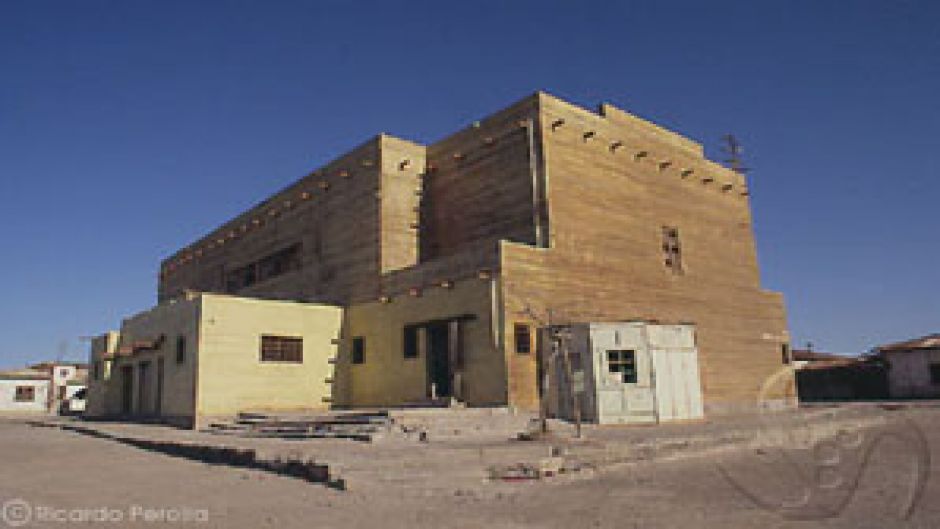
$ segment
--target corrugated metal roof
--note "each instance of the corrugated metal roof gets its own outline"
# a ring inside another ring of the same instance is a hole
[[[918,338],[879,346],[877,350],[881,352],[928,349],[940,348],[940,333],[935,333]]]
[[[838,360],[851,359],[852,357],[825,352],[816,351],[805,349],[792,349],[791,356],[792,360],[797,361],[817,361]]]

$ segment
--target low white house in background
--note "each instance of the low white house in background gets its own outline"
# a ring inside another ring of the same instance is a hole
[[[34,369],[23,369],[0,372],[0,412],[46,413],[49,409],[50,393],[51,382],[48,374]]]
[[[42,372],[46,377],[51,379],[50,393],[47,403],[47,409],[52,412],[59,412],[63,410],[63,406],[67,406],[70,400],[76,393],[87,385],[88,369],[88,364],[72,362],[44,362],[30,366],[29,369]]]
[[[881,346],[875,349],[888,365],[887,375],[889,396],[893,398],[940,398],[940,332],[915,339]]]

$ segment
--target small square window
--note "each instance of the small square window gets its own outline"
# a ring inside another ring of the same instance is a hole
[[[35,402],[35,387],[31,386],[17,386],[15,389],[15,402]]]
[[[514,338],[516,353],[521,354],[529,354],[531,351],[531,338],[530,325],[518,323],[514,325]]]
[[[352,364],[365,364],[365,339],[362,337],[355,337],[352,341]]]
[[[637,383],[637,376],[635,354],[635,350],[607,350],[608,373],[619,374],[623,383]]]

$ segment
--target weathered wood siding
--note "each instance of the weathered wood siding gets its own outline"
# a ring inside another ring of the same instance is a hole
[[[540,123],[550,224],[550,249],[507,243],[502,244],[502,274],[506,316],[506,344],[511,402],[533,408],[537,398],[534,357],[511,354],[511,331],[514,321],[596,321],[638,319],[670,323],[689,322],[697,324],[704,395],[711,407],[754,400],[763,381],[781,366],[780,346],[788,340],[782,296],[760,286],[749,204],[743,176],[704,159],[699,145],[608,106],[598,115],[543,94],[541,101]],[[684,273],[676,275],[664,265],[662,226],[679,228]]]
[[[415,264],[417,260],[417,236],[411,225],[417,218],[419,176],[424,166],[424,147],[384,135],[380,135],[324,167],[311,173],[167,260],[161,266],[159,298],[163,300],[176,296],[186,289],[211,292],[226,292],[225,275],[232,271],[296,243],[302,244],[302,266],[297,270],[230,292],[245,296],[336,303],[340,304],[378,299],[380,272]]]

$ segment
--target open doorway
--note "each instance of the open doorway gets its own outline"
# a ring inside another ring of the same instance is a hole
[[[448,397],[452,395],[452,377],[449,328],[448,322],[443,321],[426,324],[427,348],[428,392],[429,397],[435,398]]]
[[[122,405],[121,412],[125,415],[129,415],[132,413],[133,397],[133,366],[129,365],[121,366],[122,400]]]

